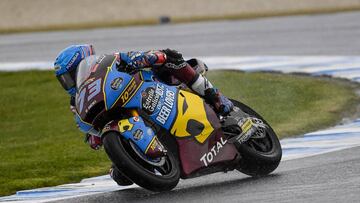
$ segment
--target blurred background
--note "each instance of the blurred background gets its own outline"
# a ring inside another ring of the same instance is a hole
[[[170,17],[172,21],[179,22],[198,20],[203,20],[248,18],[281,15],[297,14],[318,13],[355,10],[360,9],[360,2],[357,0],[288,0],[220,0],[184,0],[180,1],[172,0],[156,0],[152,1],[142,0],[78,0],[74,1],[70,0],[0,0],[0,32],[7,32],[33,30],[66,29],[112,26],[121,25],[146,24],[153,24],[158,22],[161,17]]]

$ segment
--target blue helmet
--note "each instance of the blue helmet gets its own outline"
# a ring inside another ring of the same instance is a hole
[[[60,53],[57,57],[54,63],[55,72],[56,76],[64,89],[72,96],[75,96],[76,92],[76,71],[79,64],[81,60],[85,59],[84,58],[95,54],[95,52],[93,47],[94,46],[85,44],[83,45],[73,45],[68,47],[60,52]]]

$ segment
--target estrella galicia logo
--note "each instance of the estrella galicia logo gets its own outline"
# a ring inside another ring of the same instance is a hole
[[[121,77],[117,77],[119,78],[115,78],[115,79],[111,81],[111,88],[114,90],[120,89],[119,88],[123,80]]]
[[[159,102],[161,95],[156,92],[154,87],[148,87],[141,93],[142,97],[142,108],[145,112],[149,114],[153,114]]]

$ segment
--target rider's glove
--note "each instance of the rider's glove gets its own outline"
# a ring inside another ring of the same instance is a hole
[[[127,71],[135,70],[141,68],[147,67],[150,66],[145,53],[144,52],[136,51],[130,51],[132,52],[124,53],[120,53],[120,64],[119,62],[118,66],[126,70]]]
[[[183,59],[182,54],[175,50],[170,49],[166,49],[161,51],[166,54],[166,60],[164,64],[165,67],[168,68],[176,69],[180,69],[186,66],[187,66],[187,64],[185,60]]]
[[[92,149],[96,150],[100,149],[101,145],[102,147],[102,142],[100,137],[93,135],[89,134],[85,134],[85,140],[84,140]]]

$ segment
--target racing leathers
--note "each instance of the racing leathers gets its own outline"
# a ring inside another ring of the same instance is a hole
[[[218,89],[214,88],[210,81],[202,75],[197,73],[189,64],[185,61],[180,53],[174,50],[168,49],[164,50],[158,51],[138,52],[118,53],[119,59],[119,66],[128,67],[132,69],[148,67],[152,67],[152,70],[156,73],[164,75],[168,75],[173,76],[180,81],[185,84],[189,87],[196,93],[201,96],[209,103],[213,106],[216,112],[221,115],[226,115],[232,110],[233,106],[232,102],[222,95]]]
[[[215,88],[209,81],[209,80],[202,75],[198,73],[185,61],[180,53],[174,50],[168,49],[164,50],[143,52],[139,51],[133,51],[125,53],[113,53],[116,56],[118,69],[121,70],[130,71],[147,67],[151,67],[155,74],[159,75],[162,79],[166,80],[166,77],[172,76],[189,87],[196,93],[204,98],[207,102],[213,106],[215,111],[220,115],[226,115],[232,110],[233,106],[232,102],[222,95],[219,90]],[[94,149],[99,149],[102,143],[100,137],[87,134],[84,140]],[[71,99],[71,109],[74,109],[75,101],[74,96]]]

